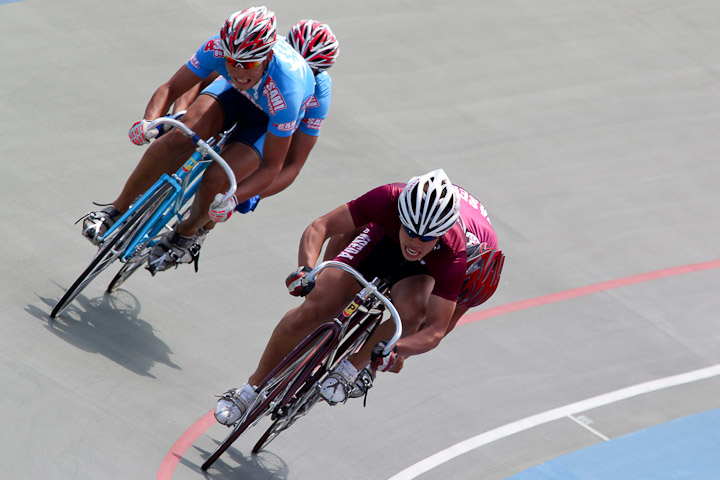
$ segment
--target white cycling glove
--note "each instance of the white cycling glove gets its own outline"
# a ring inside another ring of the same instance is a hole
[[[230,218],[237,205],[237,200],[234,195],[225,201],[223,199],[225,195],[222,193],[218,193],[211,204],[208,213],[211,220],[216,223],[220,223],[224,222]]]
[[[157,129],[148,130],[148,126],[149,126],[151,122],[144,119],[135,122],[130,129],[128,135],[133,144],[140,146],[149,143],[151,139],[155,137],[159,133]]]

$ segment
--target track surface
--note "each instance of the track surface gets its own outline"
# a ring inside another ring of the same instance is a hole
[[[402,374],[379,378],[364,409],[360,402],[316,409],[257,456],[249,454],[261,428],[248,432],[213,466],[209,478],[413,478],[462,478],[504,479],[574,451],[589,472],[594,454],[586,448],[719,407],[720,380],[712,375],[576,412],[510,433],[509,425],[594,398],[720,365],[719,189],[720,57],[720,4],[714,1],[460,1],[278,2],[268,6],[277,13],[281,33],[300,18],[318,18],[331,24],[342,43],[340,60],[333,70],[333,105],[317,148],[297,182],[281,195],[262,201],[256,213],[236,218],[213,233],[203,249],[199,275],[186,268],[151,277],[143,271],[114,296],[102,296],[113,271],[96,280],[57,321],[47,318],[53,305],[89,261],[93,251],[73,223],[97,202],[110,202],[143,151],[126,140],[127,128],[141,116],[148,98],[239,5],[228,1],[115,2],[25,0],[0,3],[0,49],[4,60],[0,83],[0,155],[3,167],[0,218],[4,227],[0,299],[2,331],[0,338],[0,460],[4,478],[53,479],[204,478],[198,467],[227,431],[207,420],[217,394],[242,382],[253,368],[277,319],[297,302],[284,289],[283,278],[296,267],[297,242],[304,227],[314,218],[373,187],[440,167],[485,203],[508,259],[498,293],[431,353],[409,360]],[[499,438],[433,463],[432,456],[494,432]],[[682,441],[681,430],[663,430],[664,441]],[[691,425],[714,425],[710,413],[703,417]],[[702,462],[703,451],[695,450],[689,461]]]

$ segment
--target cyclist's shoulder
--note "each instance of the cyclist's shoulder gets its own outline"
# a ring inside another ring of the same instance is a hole
[[[379,200],[392,201],[396,202],[399,197],[400,193],[405,185],[404,183],[391,183],[376,187],[367,192],[364,196],[371,198],[376,198]]]
[[[296,51],[285,41],[278,41],[273,48],[273,56],[268,67],[268,75],[277,86],[281,92],[288,91],[297,91],[302,94],[304,98],[308,97],[314,93],[315,89],[315,79],[310,68],[300,54]]]
[[[219,35],[215,35],[204,42],[198,49],[196,53],[197,57],[207,58],[224,59],[224,55],[221,44],[221,40]]]
[[[208,71],[218,71],[218,73],[224,74],[224,54],[221,45],[219,35],[215,35],[203,43],[187,62],[187,66],[196,73],[201,72],[205,73]]]

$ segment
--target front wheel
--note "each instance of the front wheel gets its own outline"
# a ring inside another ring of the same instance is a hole
[[[334,324],[328,324],[318,328],[297,347],[268,375],[269,379],[258,387],[259,392],[257,398],[250,407],[248,413],[202,465],[201,469],[205,471],[222,455],[243,432],[256,423],[264,416],[283,407],[288,398],[303,384],[325,357],[335,336]]]
[[[56,318],[97,276],[122,255],[125,249],[137,232],[145,223],[159,203],[172,189],[171,185],[167,184],[152,195],[149,200],[137,207],[128,219],[107,239],[101,244],[97,253],[88,266],[61,298],[50,313],[51,318]]]

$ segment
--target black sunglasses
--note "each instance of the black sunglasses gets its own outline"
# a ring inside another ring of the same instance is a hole
[[[419,235],[414,232],[407,227],[408,226],[403,225],[404,230],[410,238],[419,238],[421,242],[430,242],[437,239],[439,237],[427,235]]]

